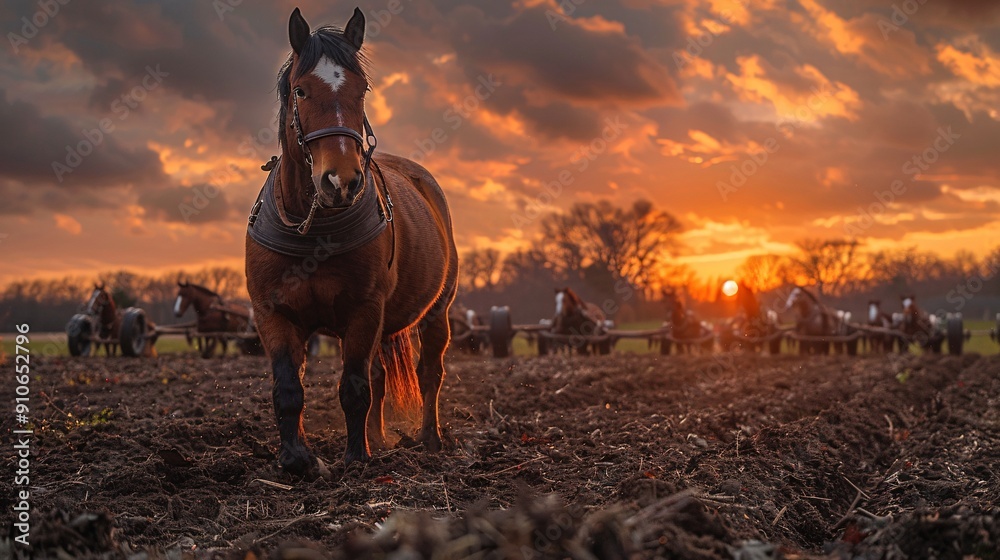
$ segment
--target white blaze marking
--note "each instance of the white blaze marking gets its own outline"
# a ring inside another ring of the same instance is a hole
[[[562,291],[556,294],[556,315],[561,315],[563,308],[563,303],[565,295]]]
[[[174,310],[175,315],[179,315],[182,302],[182,296],[178,296],[175,303]]]
[[[475,313],[473,309],[468,309],[466,312],[466,317],[467,321],[470,326],[474,324]]]
[[[903,307],[908,310],[911,306],[913,302],[914,301],[910,298],[905,298],[903,301]]]
[[[346,76],[344,68],[334,63],[328,57],[322,57],[313,71],[313,74],[329,85],[334,93],[342,86],[346,79]]]
[[[790,294],[786,302],[786,309],[791,308],[796,300],[800,292],[800,288],[794,288]]]
[[[871,303],[869,309],[869,321],[873,323],[877,320],[878,316],[878,304]]]

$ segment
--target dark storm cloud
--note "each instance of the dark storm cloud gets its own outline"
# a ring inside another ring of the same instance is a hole
[[[644,50],[639,42],[618,31],[589,29],[571,19],[559,22],[553,30],[544,7],[529,8],[503,21],[487,19],[479,9],[472,7],[459,7],[451,15],[455,24],[452,42],[461,63],[477,69],[474,73],[497,71],[510,79],[530,83],[560,98],[581,102],[666,104],[678,101],[679,96],[674,81],[667,70]]]
[[[42,183],[60,185],[67,188],[82,187],[107,187],[129,182],[155,181],[162,180],[164,176],[157,154],[144,147],[127,147],[121,144],[115,136],[115,129],[107,127],[102,131],[100,121],[84,120],[82,126],[70,123],[66,118],[43,116],[35,105],[20,101],[8,101],[6,91],[0,90],[0,129],[7,132],[0,136],[0,171],[4,177],[32,184]],[[117,119],[107,118],[105,122],[115,126]],[[53,163],[63,167],[54,170]]]
[[[175,186],[142,191],[138,197],[138,204],[145,209],[148,217],[158,221],[196,224],[217,221],[225,221],[233,217],[236,210],[224,192],[210,185],[200,184],[192,187]]]
[[[260,5],[245,2],[220,19],[211,2],[185,3],[152,2],[139,4],[108,3],[97,6],[81,3],[68,3],[46,31],[47,40],[57,40],[76,55],[85,67],[98,81],[90,96],[90,106],[100,109],[127,93],[146,73],[149,66],[159,66],[167,75],[162,86],[181,97],[201,103],[235,105],[242,109],[231,113],[231,121],[216,124],[240,132],[256,132],[268,119],[274,108],[274,83],[282,53],[287,47],[286,30],[287,12],[269,3]]]
[[[684,108],[659,108],[647,110],[642,113],[659,124],[659,137],[678,141],[687,139],[689,130],[701,130],[716,139],[733,143],[737,143],[744,140],[748,131],[741,122],[736,119],[729,108],[715,103],[705,102],[698,102]],[[774,127],[765,132],[775,133]]]

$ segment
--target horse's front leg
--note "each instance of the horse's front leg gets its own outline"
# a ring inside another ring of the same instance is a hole
[[[345,464],[349,465],[355,461],[368,461],[371,457],[367,434],[367,422],[372,403],[371,368],[376,351],[376,344],[380,340],[382,327],[382,307],[378,304],[358,311],[348,327],[342,345],[344,368],[339,387],[339,397],[345,416],[347,432],[347,444],[344,457]]]
[[[279,314],[273,313],[259,314],[258,332],[272,364],[272,399],[280,438],[279,463],[284,470],[295,475],[309,475],[320,465],[307,446],[302,421],[304,405],[304,393],[301,378],[304,373],[305,349],[306,336],[302,329]]]

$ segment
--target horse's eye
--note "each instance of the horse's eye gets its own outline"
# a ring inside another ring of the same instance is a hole
[[[304,90],[297,86],[294,90],[294,94],[299,98],[305,98],[306,96]]]

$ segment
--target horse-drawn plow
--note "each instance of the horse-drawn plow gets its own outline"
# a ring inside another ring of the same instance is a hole
[[[73,315],[66,326],[67,346],[71,356],[91,356],[104,346],[107,356],[116,355],[118,347],[124,357],[155,356],[155,344],[161,336],[183,336],[189,345],[195,347],[204,358],[212,357],[218,347],[224,356],[228,343],[233,341],[242,353],[252,355],[264,354],[254,324],[252,311],[247,307],[236,304],[227,304],[215,293],[203,287],[178,281],[179,290],[173,314],[180,318],[189,307],[194,307],[197,319],[191,322],[162,326],[158,326],[148,319],[145,311],[137,306],[119,310],[104,285],[95,285],[94,291],[83,312]]]
[[[750,315],[752,321],[745,318],[724,321],[713,326],[701,321],[697,330],[679,330],[677,321],[667,321],[657,328],[631,330],[617,329],[612,321],[605,320],[586,329],[568,333],[557,332],[554,321],[545,319],[535,324],[514,324],[510,306],[493,306],[487,320],[474,323],[459,318],[453,319],[453,329],[462,340],[474,338],[489,343],[476,346],[474,352],[488,351],[494,358],[507,358],[513,354],[514,339],[520,335],[542,356],[570,349],[586,354],[609,355],[621,340],[645,340],[650,348],[659,347],[659,354],[688,353],[743,352],[779,354],[784,347],[805,354],[823,355],[832,354],[858,355],[865,348],[874,353],[894,351],[903,354],[916,347],[927,352],[961,355],[966,343],[973,336],[988,336],[1000,344],[1000,313],[995,327],[987,330],[972,330],[965,328],[962,313],[949,313],[942,318],[932,315],[921,316],[915,327],[909,329],[906,315],[898,312],[888,328],[852,321],[850,313],[840,314],[831,334],[813,334],[802,324],[780,324],[774,312]]]

